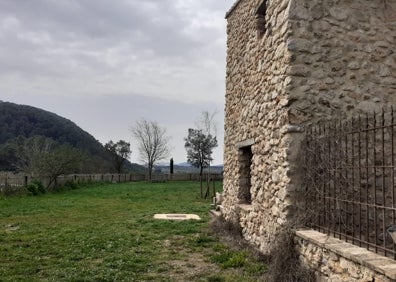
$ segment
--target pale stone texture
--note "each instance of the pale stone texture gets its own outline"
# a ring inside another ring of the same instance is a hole
[[[226,85],[224,176],[224,198],[221,210],[227,220],[238,222],[242,228],[244,237],[265,253],[270,251],[277,235],[283,226],[290,225],[299,208],[295,193],[300,187],[302,177],[300,149],[304,126],[320,120],[327,120],[335,117],[346,118],[358,113],[371,112],[395,103],[396,77],[396,1],[375,0],[267,0],[265,32],[257,32],[256,12],[263,0],[239,0],[227,14],[228,27]],[[241,145],[247,140],[252,153],[250,169],[250,186],[251,202],[245,203],[240,198],[241,175],[246,175],[246,170],[240,163]],[[338,262],[330,266],[337,271],[344,272]]]
[[[263,252],[271,242],[273,234],[278,225],[286,222],[287,210],[290,205],[287,191],[290,179],[287,173],[289,169],[285,163],[290,158],[289,143],[293,141],[284,127],[288,125],[288,107],[289,101],[287,90],[291,81],[287,79],[290,65],[290,53],[287,48],[287,40],[289,32],[288,21],[288,16],[289,5],[288,1],[273,1],[267,8],[267,15],[272,15],[267,22],[267,29],[265,34],[261,39],[256,29],[255,12],[262,1],[240,1],[228,18],[228,47],[227,70],[226,113],[225,138],[225,196],[222,211],[226,218],[232,220],[238,220],[243,228],[245,238],[259,246]],[[249,209],[239,207],[238,190],[241,169],[238,160],[238,144],[246,140],[253,140],[251,148],[253,154],[251,168],[251,187],[250,192],[253,200]],[[296,48],[305,44],[296,41]],[[296,69],[295,72],[304,72],[304,69]]]
[[[396,262],[391,259],[382,257],[367,250],[328,236],[316,231],[298,231],[295,239],[296,247],[296,251],[300,254],[299,259],[305,265],[314,270],[318,281],[326,281],[330,282],[337,281],[382,281],[386,282],[395,281],[396,275]]]

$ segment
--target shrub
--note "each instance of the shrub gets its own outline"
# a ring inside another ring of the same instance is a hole
[[[299,255],[296,251],[294,242],[294,238],[295,234],[293,230],[285,228],[278,236],[272,251],[271,252],[271,262],[269,266],[268,277],[269,281],[286,282],[292,281],[299,282],[312,282],[317,281],[314,272],[300,264]]]
[[[46,193],[46,189],[45,188],[41,181],[37,180],[35,180],[26,186],[27,189],[30,194],[36,196],[34,195],[44,194]]]
[[[64,187],[69,188],[67,189],[71,189],[73,190],[78,188],[78,184],[75,181],[69,180],[65,182]]]
[[[242,251],[227,251],[216,255],[212,258],[213,263],[214,262],[219,263],[222,268],[235,268],[242,267],[245,265],[246,259],[246,253]]]

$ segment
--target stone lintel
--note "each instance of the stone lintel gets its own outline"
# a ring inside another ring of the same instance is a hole
[[[354,245],[314,230],[296,230],[296,236],[305,240],[311,243],[319,246],[328,250],[340,256],[350,260],[355,263],[365,266],[368,268],[386,276],[391,279],[396,280],[396,261],[394,260],[375,253],[368,250]]]
[[[253,145],[255,142],[253,138],[249,138],[251,139],[247,139],[243,141],[236,143],[236,145],[238,149],[241,148]]]

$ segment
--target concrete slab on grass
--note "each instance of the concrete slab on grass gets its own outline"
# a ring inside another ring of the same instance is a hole
[[[198,215],[194,214],[155,214],[154,217],[156,219],[174,220],[188,220],[192,219],[195,220],[199,220],[201,219]]]

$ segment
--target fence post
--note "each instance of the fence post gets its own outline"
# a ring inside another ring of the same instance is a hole
[[[217,196],[216,195],[215,182],[213,175],[212,174],[211,180],[213,184],[213,197]]]
[[[28,183],[28,176],[25,175],[24,178],[24,187],[27,187]]]

